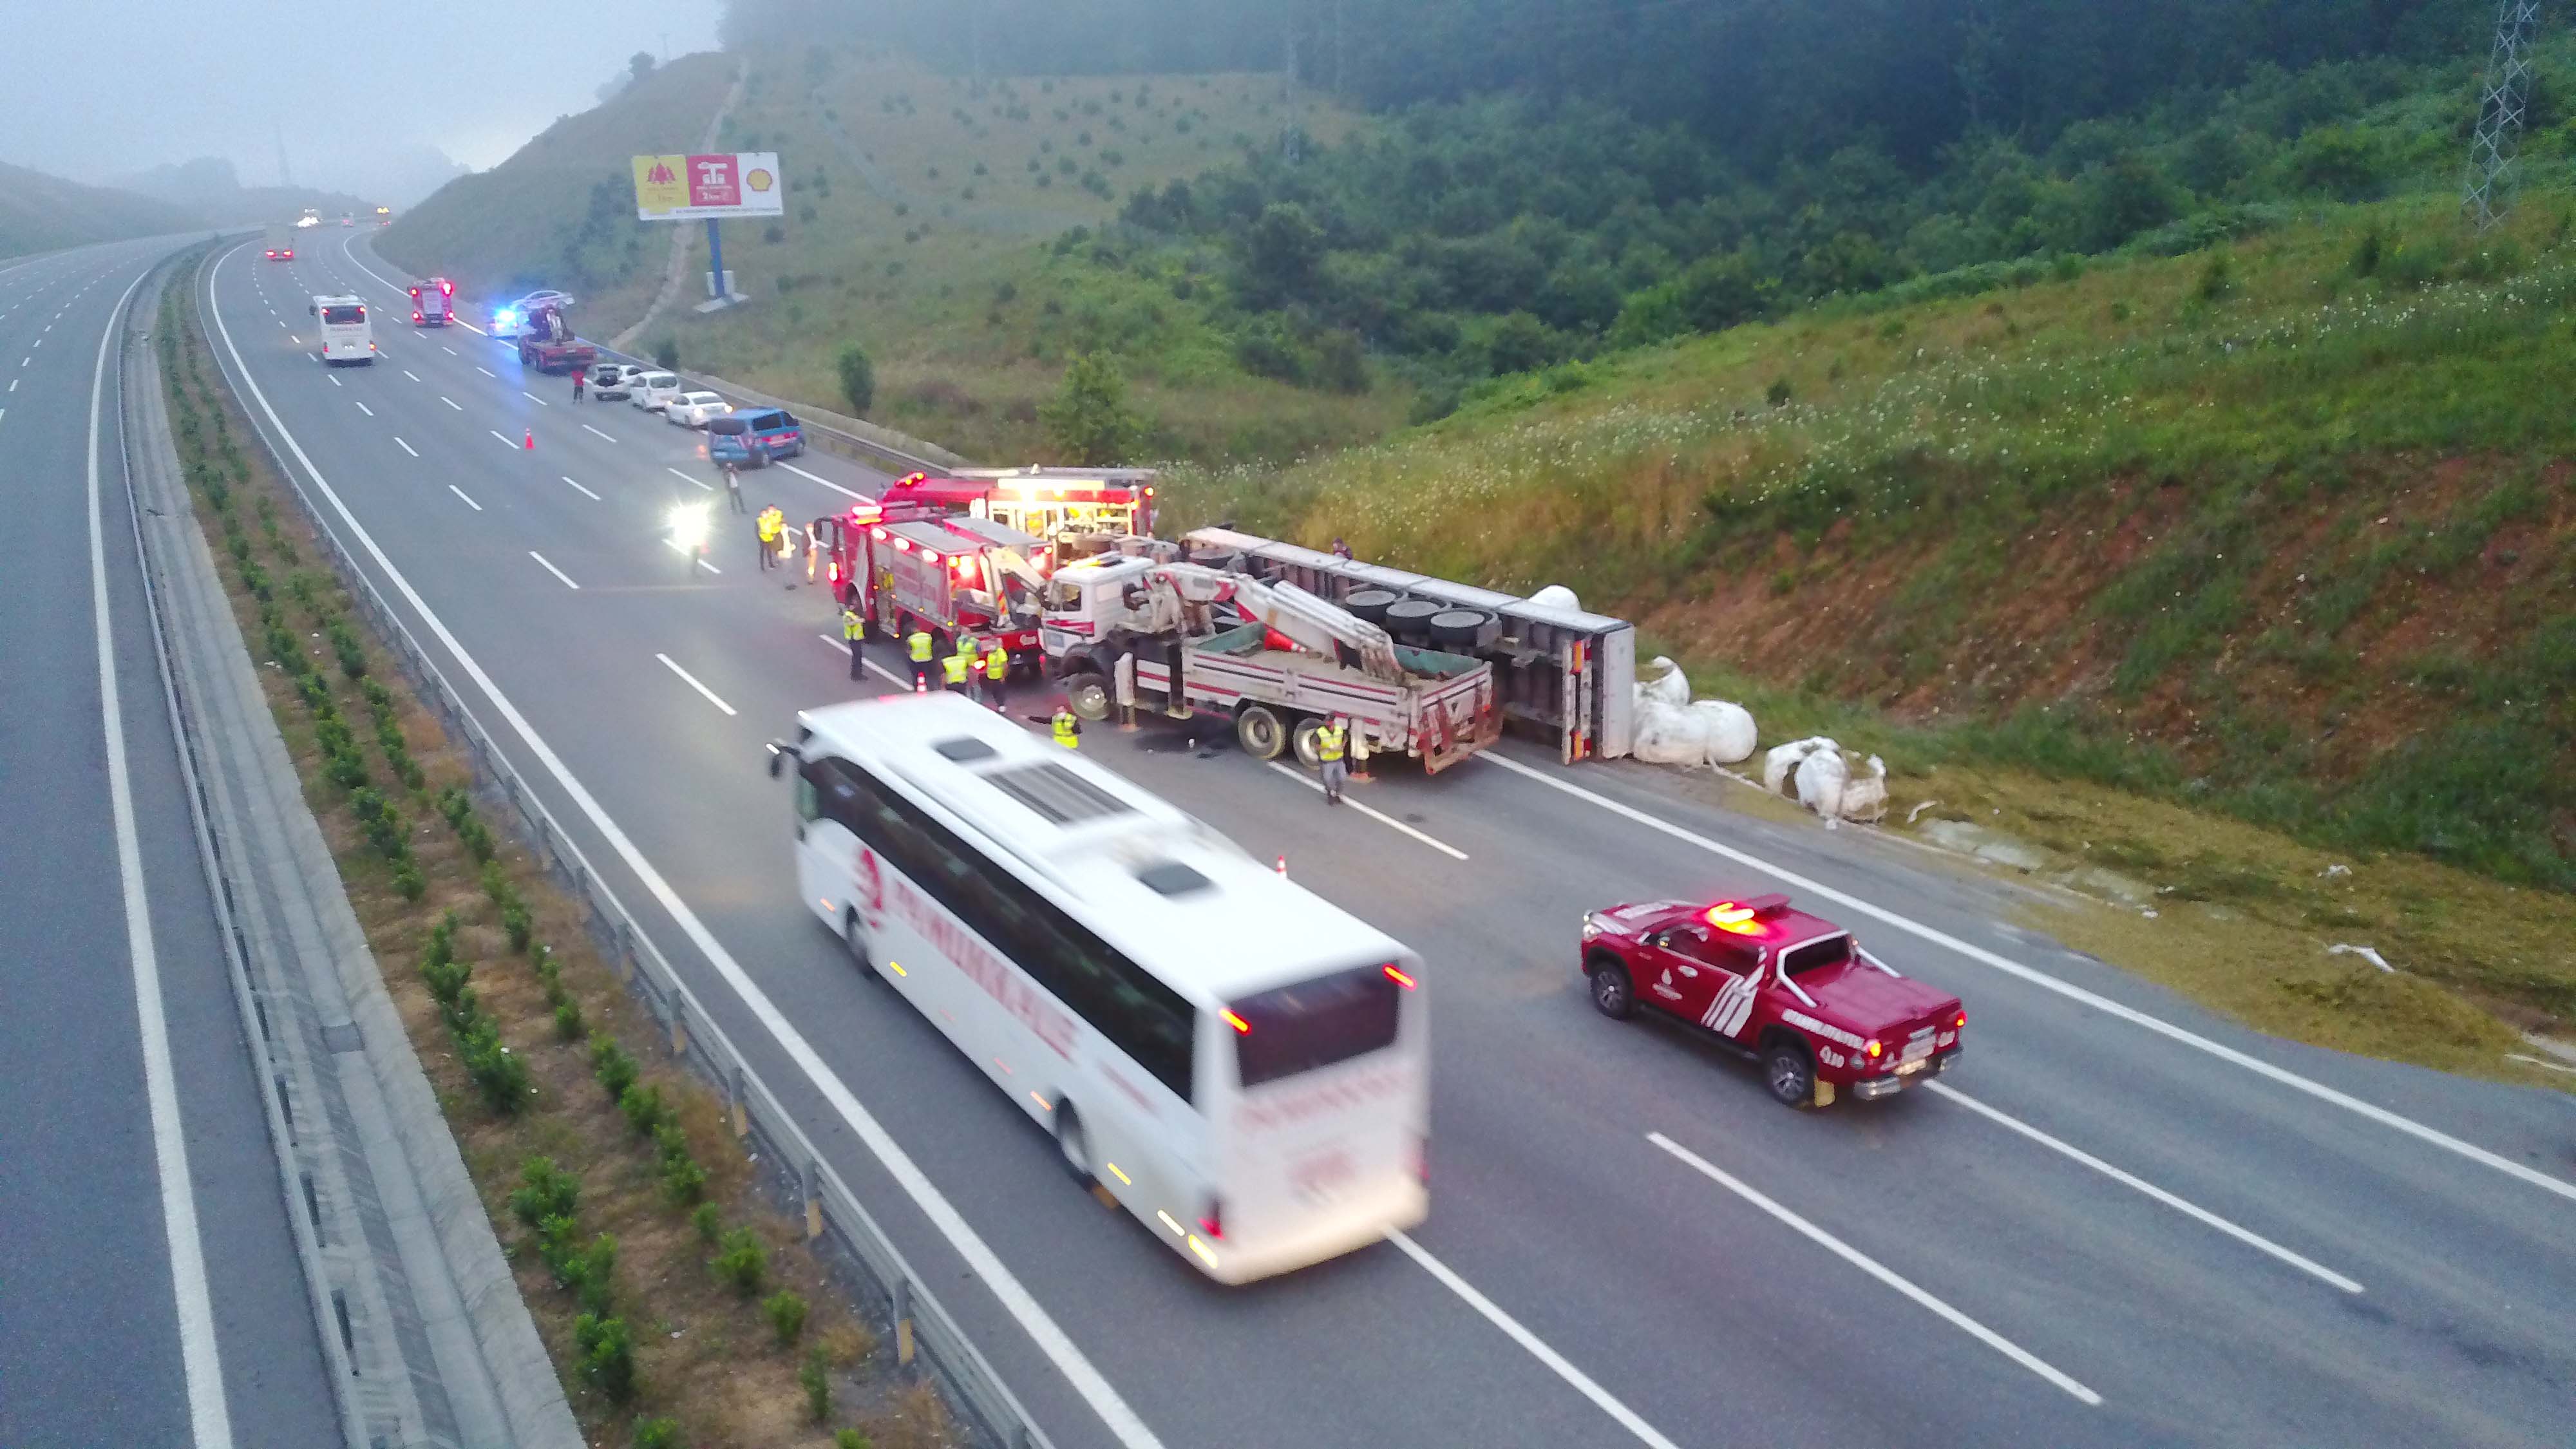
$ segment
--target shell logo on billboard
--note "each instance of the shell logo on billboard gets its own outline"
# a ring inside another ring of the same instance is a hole
[[[745,188],[754,193],[766,193],[772,189],[775,179],[771,172],[764,168],[752,168],[744,175]]]

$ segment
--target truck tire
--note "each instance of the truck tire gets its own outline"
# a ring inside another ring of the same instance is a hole
[[[1320,768],[1320,759],[1315,741],[1316,734],[1323,726],[1323,721],[1313,716],[1297,718],[1291,729],[1291,750],[1299,763],[1308,769]]]
[[[1433,617],[1445,611],[1445,606],[1432,600],[1400,599],[1388,607],[1381,622],[1388,631],[1405,642],[1420,642],[1430,638],[1430,622]]]
[[[1260,761],[1274,761],[1287,746],[1287,729],[1269,708],[1258,704],[1245,707],[1236,718],[1236,731],[1240,745],[1249,756]]]
[[[1762,1058],[1762,1068],[1765,1085],[1776,1100],[1789,1107],[1803,1107],[1812,1104],[1815,1088],[1814,1065],[1802,1045],[1783,1037],[1776,1037],[1765,1047]]]
[[[1082,670],[1067,677],[1063,684],[1068,707],[1078,718],[1095,723],[1109,720],[1114,707],[1114,697],[1108,679],[1096,671]]]
[[[1626,967],[1605,953],[1587,965],[1588,994],[1596,1010],[1605,1016],[1615,1020],[1626,1020],[1635,1014],[1635,1000],[1632,981]]]
[[[1380,623],[1384,621],[1388,608],[1400,600],[1401,595],[1386,589],[1372,588],[1354,591],[1343,602],[1343,607],[1352,614],[1369,622]]]
[[[1474,609],[1448,609],[1432,615],[1428,622],[1429,634],[1434,643],[1445,648],[1473,648],[1478,645],[1485,627],[1492,622],[1493,616]]]

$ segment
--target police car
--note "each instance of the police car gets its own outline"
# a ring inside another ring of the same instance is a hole
[[[1642,1005],[1673,1017],[1760,1061],[1765,1085],[1783,1104],[1826,1106],[1844,1091],[1866,1100],[1895,1093],[1951,1069],[1960,1057],[1965,1015],[1958,998],[1897,973],[1861,948],[1850,933],[1822,919],[1794,910],[1785,894],[1715,901],[1660,901],[1617,906],[1586,914],[1582,927],[1581,964],[1592,1004],[1607,1017],[1627,1019]]]

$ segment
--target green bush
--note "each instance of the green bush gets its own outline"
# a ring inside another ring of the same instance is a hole
[[[612,1305],[614,1297],[614,1275],[619,1245],[613,1235],[603,1233],[595,1236],[591,1243],[570,1261],[570,1287],[575,1293],[584,1309],[593,1313],[606,1313]]]
[[[518,898],[517,893],[500,864],[496,862],[486,862],[480,874],[481,887],[488,900],[497,906],[504,906]]]
[[[639,1136],[651,1137],[668,1119],[669,1108],[658,1086],[647,1084],[632,1085],[621,1095],[618,1105],[630,1126]]]
[[[559,1040],[569,1042],[581,1039],[585,1030],[585,1023],[579,1002],[567,999],[557,1004],[554,1009],[553,1018]]]
[[[1083,353],[1072,360],[1059,395],[1040,407],[1040,420],[1052,444],[1068,463],[1086,466],[1109,466],[1131,461],[1143,439],[1144,423],[1128,404],[1125,379],[1113,359],[1101,353]]]
[[[595,1076],[613,1103],[618,1102],[636,1082],[639,1068],[636,1060],[611,1036],[595,1032],[591,1038],[592,1063]]]
[[[697,1202],[703,1197],[707,1179],[706,1170],[691,1157],[664,1159],[659,1169],[665,1196],[676,1207],[685,1207]]]
[[[679,367],[680,352],[676,338],[667,336],[654,343],[653,355],[658,368],[674,371]]]
[[[720,1210],[715,1203],[703,1203],[693,1210],[689,1219],[692,1227],[703,1242],[712,1245],[719,1240],[722,1230]]]
[[[830,1417],[831,1401],[830,1363],[827,1351],[818,1345],[808,1351],[798,1376],[799,1382],[806,1394],[809,1414],[813,1422],[822,1423]]]
[[[710,1266],[719,1278],[746,1299],[757,1296],[766,1281],[767,1250],[752,1228],[738,1227],[725,1233],[719,1243],[719,1252],[710,1261]]]
[[[526,1106],[530,1088],[526,1064],[501,1041],[497,1030],[488,1017],[478,1017],[456,1035],[461,1061],[488,1106],[497,1113],[511,1116]]]
[[[639,1421],[636,1425],[633,1440],[634,1449],[684,1449],[685,1443],[676,1420],[665,1417]]]
[[[836,1432],[834,1441],[835,1449],[874,1449],[869,1437],[857,1430],[845,1428]]]
[[[551,1156],[533,1155],[522,1161],[522,1187],[512,1193],[508,1201],[513,1215],[532,1230],[553,1217],[569,1218],[578,1210],[580,1183],[577,1175],[560,1168]]]
[[[624,1404],[631,1399],[637,1386],[631,1334],[623,1319],[584,1313],[575,1322],[575,1341],[581,1355],[580,1372],[585,1379],[613,1403]]]
[[[391,872],[391,883],[398,894],[408,902],[417,903],[426,896],[426,880],[416,865],[408,861],[395,863]]]
[[[791,1290],[783,1290],[763,1301],[763,1309],[781,1346],[793,1346],[801,1336],[808,1314],[808,1304],[801,1296]]]

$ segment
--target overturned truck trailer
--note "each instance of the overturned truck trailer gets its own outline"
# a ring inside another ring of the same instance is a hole
[[[1473,655],[1491,662],[1509,730],[1555,743],[1564,762],[1627,756],[1634,742],[1634,628],[1627,622],[1317,551],[1228,529],[1203,527],[1182,538],[1183,553],[1192,562],[1293,584],[1383,626],[1403,641]]]

